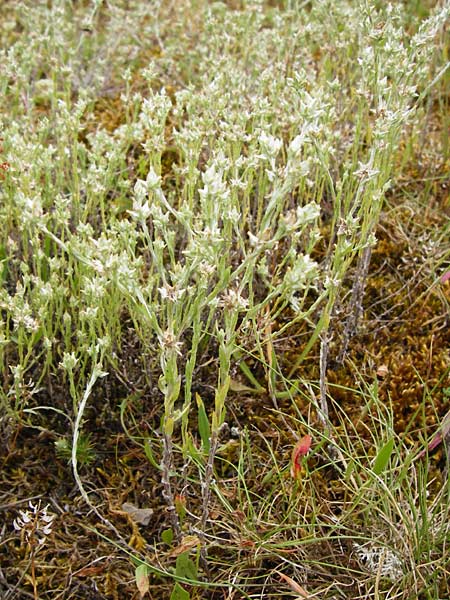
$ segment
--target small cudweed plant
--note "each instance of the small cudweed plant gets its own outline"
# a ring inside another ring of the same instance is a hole
[[[20,532],[22,544],[26,544],[26,549],[27,553],[30,558],[31,572],[31,577],[33,588],[33,595],[36,600],[38,597],[35,558],[36,554],[45,544],[52,531],[55,515],[48,512],[48,505],[42,508],[39,501],[36,505],[29,501],[29,510],[19,511],[19,516],[13,522],[13,526],[16,531]]]
[[[355,543],[354,546],[355,552],[359,560],[371,574],[375,575],[379,574],[383,577],[391,581],[396,581],[402,578],[403,574],[403,565],[400,559],[390,548],[386,548],[375,544],[366,544],[362,545]]]

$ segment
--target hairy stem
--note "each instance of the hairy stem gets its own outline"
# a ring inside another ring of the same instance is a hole
[[[363,305],[362,305],[367,278],[370,263],[372,248],[371,246],[366,246],[359,257],[356,270],[355,281],[353,285],[351,297],[351,312],[346,321],[343,337],[341,349],[337,358],[338,365],[343,362],[348,346],[350,340],[356,332],[358,325],[363,313]]]
[[[205,472],[201,487],[202,493],[202,513],[200,522],[199,535],[202,542],[201,555],[203,563],[206,563],[206,555],[205,536],[204,534],[209,516],[209,507],[211,495],[211,484],[213,477],[214,462],[219,440],[219,430],[212,430],[210,441],[210,446],[207,463],[206,462]]]
[[[163,439],[162,475],[161,479],[163,487],[163,496],[167,506],[167,510],[169,514],[170,523],[172,527],[175,539],[178,543],[181,539],[181,529],[178,516],[176,511],[172,486],[170,480],[173,461],[173,450],[172,437],[164,432]]]

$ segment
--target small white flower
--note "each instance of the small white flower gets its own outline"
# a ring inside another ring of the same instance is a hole
[[[182,342],[178,341],[174,333],[169,328],[160,336],[158,336],[161,348],[166,351],[171,350],[176,351],[174,352],[180,356],[182,356],[181,350],[183,346]]]
[[[148,201],[143,202],[141,197],[137,196],[133,199],[133,205],[132,210],[127,211],[130,216],[138,222],[144,223],[148,219],[151,214],[151,209],[150,205]]]
[[[207,262],[204,260],[202,260],[199,265],[198,268],[199,273],[203,276],[208,278],[212,276],[215,272],[217,268],[215,264],[211,264]]]
[[[165,300],[169,300],[169,301],[174,303],[180,300],[186,291],[186,288],[178,289],[175,287],[165,283],[164,287],[158,288],[158,290],[161,296],[161,299]]]
[[[13,520],[13,526],[16,531],[23,531],[26,540],[30,541],[37,538],[38,544],[42,546],[46,542],[46,537],[50,535],[52,531],[52,526],[56,515],[48,513],[48,505],[41,509],[39,501],[35,506],[30,500],[29,504],[30,510],[23,511],[19,510],[19,517]]]
[[[291,141],[289,147],[289,151],[295,154],[299,153],[305,141],[305,137],[304,134],[299,134]]]
[[[70,353],[65,352],[63,356],[63,360],[61,361],[60,365],[64,370],[68,371],[72,371],[76,365],[78,361],[76,357],[74,352]]]
[[[140,179],[137,179],[133,189],[136,198],[143,199],[147,194],[147,187],[146,182]]]
[[[157,175],[153,168],[150,168],[149,172],[146,179],[146,182],[149,190],[153,190],[154,189],[159,188],[161,179],[159,175]]]
[[[375,178],[381,171],[372,168],[371,161],[367,163],[358,162],[359,168],[353,173],[358,177],[367,181]]]
[[[264,132],[262,132],[259,138],[259,141],[263,150],[266,154],[269,159],[276,156],[280,150],[282,146],[282,140],[275,137]]]
[[[241,219],[241,213],[235,208],[231,208],[223,217],[227,219],[233,223],[234,225],[238,225]]]
[[[318,204],[314,202],[310,202],[304,206],[297,207],[296,211],[297,221],[297,225],[302,225],[307,223],[316,219],[320,216],[320,208]]]
[[[284,281],[285,286],[292,292],[304,289],[305,285],[317,274],[318,265],[309,255],[299,254],[296,258],[292,267],[287,270]]]
[[[219,305],[229,310],[242,311],[248,309],[248,300],[244,298],[238,290],[230,289],[222,295]]]

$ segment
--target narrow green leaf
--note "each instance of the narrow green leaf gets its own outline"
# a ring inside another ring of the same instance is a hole
[[[173,433],[174,429],[174,426],[175,422],[173,417],[172,416],[168,416],[164,419],[163,424],[163,430],[165,434],[169,437],[171,437]]]
[[[186,439],[186,452],[192,459],[196,464],[203,464],[205,459],[204,453],[199,450],[190,436]]]
[[[144,451],[147,458],[153,467],[154,467],[159,470],[161,468],[155,458],[151,447],[151,443],[149,439],[145,439],[144,444]]]
[[[345,481],[349,481],[352,474],[354,470],[355,466],[355,464],[353,460],[351,459],[349,459],[347,467],[345,473],[344,478],[345,476]]]
[[[189,413],[190,407],[190,403],[187,404],[182,407],[182,410],[176,410],[174,413],[174,421],[177,422],[184,417],[186,417]]]
[[[394,439],[390,438],[386,443],[379,451],[374,461],[373,467],[372,469],[375,474],[379,475],[386,469],[394,447]]]
[[[210,426],[207,414],[205,409],[204,404],[199,394],[196,394],[196,399],[198,410],[198,427],[201,439],[203,448],[206,453],[209,453],[210,447]]]
[[[244,359],[239,362],[239,365],[240,369],[254,387],[256,392],[266,392],[266,388],[260,384],[249,368]]]
[[[7,279],[8,269],[8,258],[5,246],[1,244],[0,245],[0,284],[1,284]]]

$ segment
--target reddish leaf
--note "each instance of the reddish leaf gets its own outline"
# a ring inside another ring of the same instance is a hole
[[[170,552],[169,557],[176,557],[194,548],[200,544],[200,539],[195,535],[185,535],[182,539],[180,544]]]
[[[73,574],[79,577],[90,577],[98,575],[104,572],[105,568],[105,564],[100,564],[102,565],[91,566],[87,566],[82,568],[78,571]]]
[[[428,453],[435,449],[439,445],[450,436],[450,411],[448,411],[444,417],[441,424],[440,429],[433,437],[425,449],[420,452],[417,458],[422,458]]]
[[[301,473],[301,464],[302,458],[307,455],[311,447],[312,439],[310,435],[306,435],[298,441],[294,448],[292,452],[291,465],[291,469],[290,473],[293,478],[297,478]]]
[[[307,600],[310,596],[306,590],[291,578],[288,576],[282,573],[277,571],[280,577],[280,579],[284,580],[289,586],[292,590],[300,595],[300,598]]]

